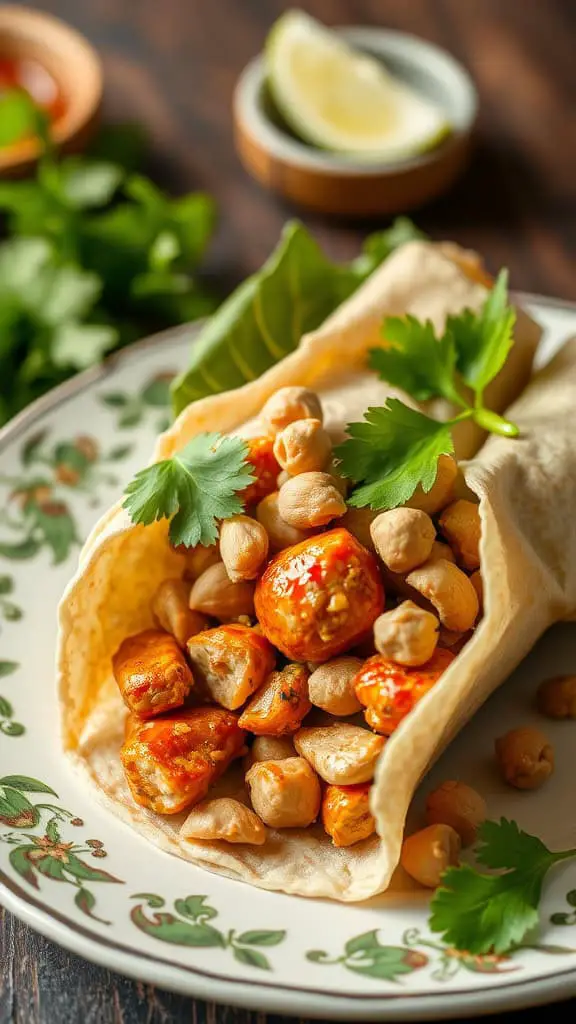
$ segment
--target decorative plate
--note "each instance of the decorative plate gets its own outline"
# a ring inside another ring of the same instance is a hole
[[[73,571],[81,543],[98,516],[120,493],[123,485],[148,458],[156,435],[168,419],[168,387],[171,376],[184,365],[195,329],[188,327],[155,337],[125,351],[100,368],[81,375],[33,405],[0,432],[0,902],[53,940],[111,969],[201,998],[293,1015],[364,1019],[441,1019],[544,1002],[576,995],[576,864],[557,869],[544,897],[540,934],[511,957],[471,956],[449,949],[428,931],[426,895],[400,892],[354,906],[267,893],[207,872],[153,848],[104,810],[75,780],[61,752],[53,669],[58,599]],[[505,813],[558,849],[576,845],[573,787],[574,723],[546,723],[557,752],[558,771],[542,792],[529,794],[506,790],[494,773],[492,750],[494,738],[513,726],[533,720],[533,692],[541,677],[576,669],[575,626],[556,626],[452,745],[421,787],[424,793],[444,778],[459,777],[477,786],[487,797],[492,818]],[[533,314],[547,327],[542,361],[576,328],[576,307],[525,296]]]

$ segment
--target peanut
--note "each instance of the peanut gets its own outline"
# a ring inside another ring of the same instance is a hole
[[[199,545],[193,548],[183,549],[183,553],[185,557],[185,569],[184,574],[185,578],[194,581],[207,569],[216,564],[220,560],[219,547],[218,543],[210,546],[205,546]]]
[[[384,613],[377,618],[374,624],[374,639],[376,650],[390,660],[402,665],[411,666],[419,666],[425,664],[432,656],[437,646],[439,622],[435,615],[419,607],[413,601],[407,600],[394,609]]]
[[[219,562],[209,568],[195,581],[190,594],[190,608],[216,618],[224,622],[236,618],[241,615],[253,616],[254,612],[254,584],[249,582],[234,582],[230,580],[223,562]]]
[[[370,532],[370,528],[375,519],[380,513],[369,508],[359,508],[349,507],[341,521],[340,525],[349,531],[366,548],[375,554],[376,550]]]
[[[190,584],[180,579],[169,579],[163,581],[158,588],[152,600],[152,611],[160,626],[173,635],[182,648],[190,637],[208,628],[210,624],[208,618],[200,613],[190,609],[189,604]]]
[[[407,575],[405,582],[416,590],[434,606],[443,625],[450,631],[465,632],[473,626],[479,611],[478,600],[474,587],[464,572],[455,565],[443,559],[433,562],[426,562]]]
[[[470,501],[461,499],[452,503],[445,508],[439,519],[440,530],[455,552],[458,563],[468,570],[478,569],[480,565],[479,547],[481,535],[481,525],[478,505]]]
[[[504,780],[516,788],[526,790],[539,788],[550,776],[554,769],[554,751],[544,734],[537,729],[530,727],[523,727],[511,731],[496,740],[495,745],[496,756]]]
[[[377,552],[384,564],[393,572],[406,573],[425,562],[430,555],[436,534],[434,524],[427,514],[417,509],[397,508],[377,515],[370,528],[371,536]]]
[[[256,579],[268,553],[269,541],[265,528],[257,520],[245,515],[237,515],[223,522],[220,529],[220,547],[221,557],[229,577],[232,582]]]
[[[405,503],[408,508],[418,509],[430,515],[434,515],[448,504],[452,498],[456,479],[458,474],[458,467],[456,461],[450,456],[442,454],[438,459],[437,474],[435,481],[430,491],[426,492],[419,486],[409,501]]]
[[[309,418],[313,418],[323,422],[323,414],[319,398],[313,391],[299,386],[292,386],[279,389],[267,401],[262,410],[261,417],[268,432],[271,436],[275,436],[278,432],[294,421]]]
[[[442,541],[434,540],[430,554],[427,560],[429,562],[438,561],[440,558],[450,562],[455,563],[456,560],[453,552],[449,545]]]
[[[279,465],[292,476],[305,472],[322,470],[331,455],[332,444],[329,436],[318,419],[309,418],[292,422],[277,434],[274,443],[274,454]]]
[[[346,504],[331,476],[320,472],[307,472],[293,478],[282,486],[279,493],[278,504],[280,516],[288,525],[301,529],[309,529],[325,525],[333,519],[342,516],[346,510]]]
[[[278,492],[274,492],[263,499],[257,506],[256,513],[257,520],[262,524],[268,534],[271,550],[277,552],[297,544],[309,537],[309,531],[299,529],[286,523],[281,517],[279,509],[279,497]]]
[[[344,656],[332,660],[315,668],[308,681],[309,695],[312,704],[336,716],[345,716],[355,714],[363,708],[357,699],[351,686],[351,682],[363,663],[358,657]]]
[[[408,874],[422,885],[431,888],[436,888],[440,883],[442,875],[447,868],[457,864],[461,847],[460,838],[457,832],[447,824],[435,824],[413,834],[404,841],[401,854],[401,865]]]
[[[429,795],[426,802],[426,820],[429,825],[438,824],[449,825],[458,833],[464,847],[472,845],[475,841],[478,828],[487,818],[487,809],[485,800],[479,793],[469,786],[460,782],[451,780],[445,782]]]
[[[556,719],[576,718],[576,675],[563,675],[548,679],[540,685],[537,695],[537,705],[540,712],[549,718]]]
[[[248,752],[244,757],[243,764],[246,773],[254,763],[263,761],[274,760],[282,760],[289,757],[293,757],[297,756],[292,740],[286,736],[256,736],[252,745]]]

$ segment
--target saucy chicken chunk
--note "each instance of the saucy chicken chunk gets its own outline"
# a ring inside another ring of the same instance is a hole
[[[193,685],[193,676],[175,637],[166,632],[150,629],[125,639],[112,658],[113,673],[124,701],[128,708],[144,719],[162,714],[181,706]]]
[[[374,621],[383,610],[384,593],[375,558],[345,529],[335,529],[306,540],[278,554],[268,565],[257,584],[255,595],[255,609],[264,635],[288,657],[296,661],[323,662],[348,649],[368,634]]]
[[[274,438],[266,436],[261,436],[247,439],[248,452],[247,460],[251,465],[251,472],[256,479],[244,489],[240,495],[246,507],[256,504],[276,490],[276,481],[281,469],[274,454]]]
[[[361,841],[374,833],[376,827],[374,818],[370,811],[369,800],[370,782],[348,786],[327,785],[323,796],[321,812],[322,822],[326,831],[331,837],[336,847],[346,847]]]
[[[237,717],[219,708],[204,707],[182,711],[148,722],[130,721],[120,756],[134,800],[143,807],[161,814],[175,814],[203,799],[212,783],[224,772],[232,760],[244,753],[245,732],[239,727]]]
[[[391,735],[405,717],[435,684],[454,659],[454,654],[444,649],[437,649],[431,659],[423,665],[416,667],[402,666],[379,655],[369,658],[357,674],[352,684],[358,699],[365,708],[365,718],[368,725],[376,731],[385,735]]]
[[[204,631],[192,637],[188,643],[188,654],[198,679],[214,701],[231,711],[239,708],[255,690],[261,686],[274,667],[275,654],[268,640],[249,627],[237,624],[229,624]]]
[[[299,727],[304,717],[312,709],[308,693],[308,681],[309,673],[303,665],[289,664],[282,671],[272,672],[264,684],[249,702],[239,719],[241,727],[259,736],[277,736],[294,733]]]

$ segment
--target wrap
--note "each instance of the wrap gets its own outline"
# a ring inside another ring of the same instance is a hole
[[[111,671],[111,656],[125,637],[153,625],[150,600],[161,580],[183,573],[183,559],[169,547],[167,522],[134,527],[121,507],[106,514],[91,535],[60,607],[59,674],[63,745],[77,770],[112,811],[157,845],[181,857],[265,889],[358,902],[386,889],[398,862],[406,813],[416,785],[443,748],[522,658],[549,624],[576,611],[576,530],[570,527],[576,477],[576,460],[570,425],[576,391],[576,342],[569,345],[532,383],[509,412],[523,430],[519,442],[492,438],[465,468],[466,483],[479,498],[482,527],[481,559],[485,590],[485,615],[474,635],[441,679],[387,742],[379,763],[371,796],[378,834],[352,847],[336,849],[319,825],[305,830],[270,831],[265,846],[255,847],[181,840],[178,831],[187,814],[162,818],[133,803],[118,759],[126,713]],[[421,318],[430,317],[440,329],[447,314],[482,304],[486,292],[435,245],[414,242],[397,253],[317,331],[303,339],[299,349],[259,379],[232,393],[201,400],[185,410],[173,427],[159,438],[154,458],[165,458],[205,429],[251,434],[257,427],[257,415],[266,398],[282,385],[303,384],[320,391],[327,425],[333,437],[338,438],[349,420],[360,418],[367,405],[381,404],[393,391],[363,369],[367,349],[377,343],[382,316],[410,312]],[[503,411],[529,375],[539,329],[524,315],[519,316],[513,355],[492,387],[491,406]],[[458,437],[459,454],[471,454],[480,439],[469,434]]]

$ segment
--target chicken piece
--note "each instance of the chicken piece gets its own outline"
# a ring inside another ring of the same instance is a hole
[[[248,731],[260,736],[279,736],[295,732],[312,707],[308,693],[308,683],[309,673],[305,666],[298,664],[290,664],[280,671],[272,672],[262,687],[257,691],[244,710],[238,723]]]
[[[267,639],[247,626],[236,624],[228,624],[208,630],[191,638],[188,643],[188,652],[195,674],[215,702],[230,710],[234,710],[243,705],[250,695],[263,684],[275,665],[275,654]]]
[[[376,824],[369,805],[370,782],[349,786],[327,785],[323,796],[321,812],[322,822],[326,831],[331,837],[336,847],[348,847],[370,836],[375,832]]]
[[[308,761],[324,781],[332,784],[344,786],[367,782],[373,778],[377,761],[386,742],[384,738],[358,726],[342,722],[336,722],[326,726],[303,727],[295,734],[294,743],[298,753]]]
[[[181,579],[167,579],[160,584],[152,600],[152,611],[160,627],[173,635],[181,647],[185,647],[187,640],[195,634],[209,628],[210,624],[208,617],[198,612],[191,610],[189,606],[190,584]]]
[[[384,608],[384,592],[375,558],[346,530],[338,528],[306,540],[279,553],[268,565],[257,583],[255,595],[255,609],[264,635],[291,660],[305,662],[324,662],[359,642],[369,633],[373,623]]]
[[[308,762],[299,756],[285,759],[256,762],[246,774],[246,781],[250,789],[251,799],[255,811],[266,824],[273,828],[308,827],[316,818],[320,808],[321,790],[318,778]]]
[[[224,772],[232,760],[245,752],[245,732],[239,727],[237,717],[219,708],[205,707],[180,711],[154,721],[137,724],[132,720],[120,756],[135,803],[159,814],[175,814],[203,799],[212,783]]]
[[[150,718],[180,707],[184,702],[194,682],[192,673],[175,638],[167,632],[156,630],[146,630],[124,640],[114,655],[112,661],[113,673],[124,701],[128,708],[143,718]]]
[[[239,495],[246,508],[257,503],[276,490],[276,480],[282,468],[277,461],[273,451],[274,445],[274,437],[260,436],[245,440],[249,450],[247,460],[252,465],[252,473],[255,477],[254,481],[245,488]]]
[[[224,797],[202,801],[193,808],[180,830],[181,838],[187,840],[218,840],[232,844],[243,843],[254,845],[263,845],[266,841],[266,828],[253,810],[233,798]]]
[[[428,662],[419,667],[406,667],[389,660],[378,654],[367,660],[356,676],[352,683],[355,693],[362,705],[366,708],[365,717],[367,724],[376,731],[385,735],[391,735],[403,719],[435,684],[454,659],[454,654],[447,650],[438,648]]]

